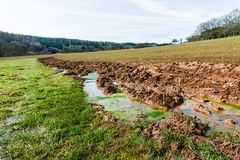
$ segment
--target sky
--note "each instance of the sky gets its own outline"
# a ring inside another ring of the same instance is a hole
[[[0,0],[0,30],[14,33],[50,37],[58,37],[73,38],[87,40],[103,41],[126,42],[147,42],[166,43],[171,42],[174,37],[178,39],[188,37],[194,32],[197,25],[212,18],[221,16],[235,9],[240,8],[240,0],[203,0],[199,1],[195,0]]]

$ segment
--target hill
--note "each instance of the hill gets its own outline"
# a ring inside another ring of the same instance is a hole
[[[38,54],[36,55],[49,54],[62,53],[62,52],[66,53],[79,52],[88,52],[108,50],[124,49],[137,48],[141,48],[159,45],[155,43],[122,43],[106,42],[102,42],[82,40],[75,39],[57,38],[53,38],[34,36],[15,34],[4,32],[0,32],[0,57],[18,56],[29,55],[33,55]]]
[[[95,52],[88,54],[84,53],[64,54],[59,54],[55,56],[62,59],[77,60],[90,60],[113,61],[150,61],[167,62],[190,61],[196,61],[216,63],[231,63],[240,64],[240,37],[235,37],[233,38],[226,38],[214,40],[209,40],[196,42],[192,42],[176,45],[156,47],[153,47],[141,49],[137,49],[131,50],[133,49],[119,51],[115,51]]]

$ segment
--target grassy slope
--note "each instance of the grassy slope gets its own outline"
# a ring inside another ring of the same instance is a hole
[[[150,60],[164,62],[189,61],[197,61],[219,63],[233,63],[240,64],[240,37],[235,37],[233,38],[227,38],[215,40],[187,43],[179,45],[170,46],[156,47],[140,49],[136,49],[115,51],[111,51],[88,53],[70,54],[56,55],[56,57],[73,60],[92,60],[115,61],[148,61]]]

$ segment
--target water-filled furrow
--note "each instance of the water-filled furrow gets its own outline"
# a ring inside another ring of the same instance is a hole
[[[130,121],[142,120],[157,121],[163,118],[167,118],[171,117],[171,113],[166,111],[160,110],[156,110],[142,102],[136,101],[130,98],[124,93],[118,93],[111,95],[105,95],[103,91],[97,87],[97,73],[91,73],[85,76],[84,89],[88,96],[88,103],[96,103],[104,106],[104,109],[112,114],[118,118]],[[204,103],[204,108],[210,114],[205,114],[198,111],[197,112],[195,107],[199,105],[199,102],[194,101],[189,99],[185,99],[184,103],[178,107],[184,114],[192,116],[196,116],[198,118],[203,122],[208,124],[213,129],[224,131],[239,129],[240,127],[240,119],[235,115],[239,110],[239,108],[233,106],[229,106],[221,104],[217,104],[213,102]],[[224,110],[218,111],[214,110],[213,106],[218,106],[218,108],[222,108]],[[233,120],[236,124],[234,125],[228,124],[227,120]]]

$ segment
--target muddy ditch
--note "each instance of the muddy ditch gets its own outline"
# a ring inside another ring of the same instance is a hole
[[[91,105],[98,113],[102,115],[104,120],[112,121],[116,122],[119,119],[124,119],[132,121],[147,120],[155,121],[152,125],[142,130],[141,134],[146,135],[161,143],[164,138],[157,133],[164,128],[170,129],[172,133],[194,136],[204,136],[206,132],[209,128],[224,131],[235,131],[240,129],[240,66],[228,64],[215,64],[192,62],[170,63],[166,64],[160,63],[124,63],[104,62],[82,61],[72,61],[62,60],[51,57],[49,58],[40,58],[39,60],[42,64],[60,69],[63,69],[60,74],[73,75],[77,79],[84,83],[84,89],[88,94],[88,100]],[[225,141],[212,142],[223,154],[232,159],[239,158],[240,152],[240,145]],[[172,112],[172,116],[168,115]]]
[[[86,76],[90,73],[97,73],[98,75],[96,82],[97,87],[102,89],[104,95],[111,95],[117,93],[119,89],[133,99],[141,100],[146,104],[156,109],[171,111],[177,108],[181,110],[188,115],[196,116],[208,123],[213,127],[218,128],[218,126],[227,126],[227,129],[235,128],[240,126],[240,72],[240,66],[228,64],[214,64],[193,62],[189,63],[185,62],[177,63],[170,63],[166,64],[160,63],[123,63],[105,62],[83,61],[68,61],[51,57],[49,58],[42,58],[38,60],[45,65],[57,68],[62,69],[61,73],[69,75],[75,75],[75,77],[82,80],[82,77]]]
[[[115,117],[119,118],[117,119],[125,120],[129,122],[144,121],[157,121],[163,118],[170,117],[169,113],[164,110],[156,109],[154,109],[143,103],[129,98],[125,93],[122,93],[117,83],[112,84],[113,89],[110,89],[111,93],[110,94],[109,89],[100,88],[97,82],[98,77],[97,73],[89,73],[88,75],[83,77],[85,79],[84,84],[84,91],[88,94],[87,101],[92,104],[97,104],[101,106],[106,111]],[[95,106],[97,105],[92,105]]]

